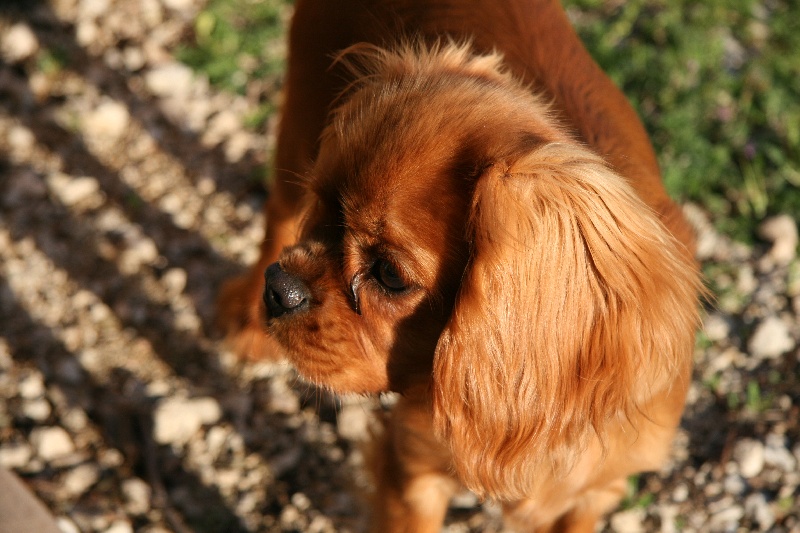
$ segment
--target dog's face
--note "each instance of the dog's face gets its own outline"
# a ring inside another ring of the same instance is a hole
[[[526,477],[541,460],[550,471],[567,464],[592,438],[603,438],[609,421],[639,415],[651,399],[688,375],[696,316],[697,275],[690,259],[623,179],[572,138],[549,115],[548,107],[500,69],[497,56],[471,56],[465,47],[431,51],[375,52],[370,68],[331,117],[307,183],[309,198],[302,238],[267,269],[264,299],[269,333],[282,344],[296,368],[310,380],[339,392],[407,391],[420,385],[430,392],[436,432],[453,449],[458,477],[475,491],[505,498],[522,497],[535,481]]]
[[[473,64],[459,64],[460,69],[449,68],[449,63],[463,62],[464,50],[440,64],[415,72],[399,72],[404,66],[383,64],[381,74],[385,79],[364,81],[334,113],[322,139],[319,155],[307,180],[310,207],[299,244],[285,251],[268,273],[265,300],[269,315],[269,331],[287,350],[294,365],[309,379],[338,391],[356,392],[401,391],[430,379],[435,348],[451,312],[470,254],[469,221],[476,181],[491,166],[504,164],[516,151],[563,138],[562,133],[520,109],[533,98],[510,83],[510,77],[497,69],[497,57],[474,58]]]

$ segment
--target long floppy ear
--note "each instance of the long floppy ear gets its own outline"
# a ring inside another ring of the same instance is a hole
[[[434,363],[434,417],[437,434],[451,447],[458,478],[479,495],[512,500],[531,492],[537,476],[564,473],[593,437],[602,440],[610,423],[638,415],[647,401],[676,383],[685,383],[690,368],[697,317],[698,271],[689,255],[625,181],[591,152],[572,144],[543,145],[507,166],[496,164],[478,179],[471,215],[472,254],[452,316],[437,346]]]

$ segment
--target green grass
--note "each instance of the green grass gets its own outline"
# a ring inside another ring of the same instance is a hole
[[[701,2],[683,0],[564,0],[589,51],[632,101],[644,121],[658,153],[668,190],[679,201],[695,201],[710,210],[721,230],[741,240],[752,241],[757,223],[767,215],[778,213],[800,214],[800,4],[794,0],[709,0]],[[257,99],[249,126],[258,129],[275,110],[273,91],[263,89],[264,84],[278,85],[284,66],[286,18],[292,0],[211,0],[196,19],[194,35],[179,52],[179,59],[208,76],[213,85]]]
[[[658,153],[668,190],[678,199],[695,201],[710,210],[723,230],[740,239],[751,240],[759,219],[774,213],[800,214],[800,5],[792,0],[759,1],[751,0],[711,0],[700,2],[681,0],[631,0],[626,2],[591,0],[565,0],[575,18],[576,28],[594,57],[629,97],[644,120]]]
[[[178,59],[207,76],[213,86],[245,95],[254,100],[254,111],[247,121],[247,126],[257,130],[261,128],[265,122],[276,110],[274,100],[285,66],[286,33],[291,0],[210,0],[195,19],[193,35],[176,51]]]

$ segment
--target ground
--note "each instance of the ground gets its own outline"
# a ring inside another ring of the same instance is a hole
[[[213,299],[221,282],[255,260],[263,225],[261,180],[274,140],[274,115],[259,133],[244,125],[254,112],[249,98],[218,90],[175,58],[173,52],[191,27],[200,4],[193,0],[57,0],[42,2],[15,1],[0,9],[0,399],[0,466],[16,472],[53,512],[64,532],[364,531],[363,445],[374,410],[391,404],[392,398],[336,398],[303,383],[287,365],[243,362],[228,352],[213,329]],[[716,300],[706,305],[688,407],[669,463],[659,472],[634,478],[625,505],[602,526],[609,531],[753,531],[800,532],[800,320],[800,261],[797,257],[797,223],[789,213],[760,222],[762,240],[746,246],[720,234],[702,204],[684,206],[701,239],[698,254]],[[454,501],[445,532],[502,532],[498,509],[464,493]]]

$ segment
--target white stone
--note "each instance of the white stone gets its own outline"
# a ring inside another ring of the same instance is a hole
[[[642,533],[645,531],[643,525],[644,513],[643,509],[635,508],[613,514],[610,519],[611,529],[614,531],[630,533]]]
[[[25,126],[15,125],[9,129],[8,133],[7,140],[12,150],[27,153],[34,147],[36,140],[32,131]]]
[[[738,463],[740,475],[745,478],[752,478],[760,474],[763,469],[765,462],[765,454],[764,445],[759,441],[752,439],[744,439],[736,443],[733,452],[733,459]]]
[[[79,4],[79,19],[93,19],[99,17],[104,14],[107,13],[110,7],[110,0],[81,0]]]
[[[769,316],[762,321],[756,328],[748,343],[748,347],[750,354],[760,359],[770,359],[775,358],[792,349],[795,344],[790,334],[789,328],[785,322],[778,317],[774,316]]]
[[[759,235],[766,240],[772,243],[772,247],[768,253],[776,263],[780,265],[787,265],[796,257],[798,244],[798,230],[796,221],[788,215],[779,215],[765,220],[758,228]]]
[[[176,62],[172,62],[153,69],[145,75],[145,81],[146,85],[151,92],[157,96],[162,97],[186,98],[190,93],[193,79],[193,73],[189,67]]]
[[[717,313],[713,313],[708,315],[704,321],[703,330],[708,338],[710,340],[714,342],[720,341],[728,337],[730,333],[730,324],[724,317]]]
[[[170,398],[159,403],[154,414],[154,439],[160,444],[167,444],[182,445],[187,443],[191,438],[203,425],[216,423],[222,417],[222,411],[217,401],[212,398],[207,397],[190,399]]]
[[[56,521],[58,527],[62,533],[82,533],[78,527],[70,518],[66,517],[58,517]]]
[[[119,520],[112,523],[103,533],[133,533],[134,531],[133,526],[128,522],[123,520]]]
[[[63,428],[56,426],[44,427],[32,429],[30,436],[30,441],[34,447],[38,456],[45,461],[49,461],[67,456],[75,451],[75,446],[70,436]]]
[[[0,448],[0,467],[11,469],[15,469],[25,467],[31,460],[33,453],[31,447],[26,444],[20,444],[18,445],[7,445]]]
[[[87,115],[84,121],[85,133],[91,137],[109,141],[113,141],[119,139],[126,131],[130,124],[130,115],[126,106],[119,102],[108,99],[102,102],[92,111]]]
[[[766,439],[765,456],[765,463],[780,469],[785,472],[794,472],[797,464],[793,455],[786,445],[786,440],[784,436],[773,434],[769,434]]]
[[[100,476],[100,470],[95,464],[82,464],[72,469],[66,473],[62,481],[62,485],[69,495],[73,496],[79,496],[83,494],[99,480]]]
[[[45,386],[43,376],[38,372],[32,372],[20,380],[18,387],[18,391],[20,396],[25,399],[37,399],[42,397],[45,392]]]
[[[50,404],[46,399],[42,398],[33,399],[24,401],[21,408],[23,415],[32,420],[38,422],[44,422],[50,415],[52,411]]]
[[[369,438],[369,432],[370,414],[367,406],[360,403],[347,403],[342,406],[337,416],[337,431],[341,437],[351,441],[362,441]]]
[[[162,0],[166,8],[181,12],[192,10],[194,8],[195,0]]]
[[[23,61],[35,55],[39,48],[39,43],[36,35],[26,23],[20,22],[15,24],[3,32],[0,42],[0,53],[4,59],[10,63],[14,63]]]
[[[774,524],[776,519],[774,513],[766,499],[762,493],[754,493],[747,497],[744,504],[746,513],[754,518],[759,525],[761,531],[768,531]]]
[[[186,286],[188,277],[186,270],[179,268],[171,268],[164,273],[162,280],[169,295],[172,296],[176,296],[182,293]]]
[[[744,514],[744,510],[739,506],[733,505],[728,506],[713,514],[710,518],[711,529],[715,531],[727,531],[731,530],[735,531],[735,527]]]
[[[124,497],[126,510],[131,514],[136,515],[142,515],[147,513],[151,507],[151,498],[152,492],[150,486],[145,482],[138,478],[131,478],[122,482],[122,493]]]
[[[70,207],[87,200],[98,194],[100,189],[99,184],[95,178],[86,176],[82,177],[74,177],[63,174],[58,173],[48,176],[47,181],[49,186],[66,206]]]

